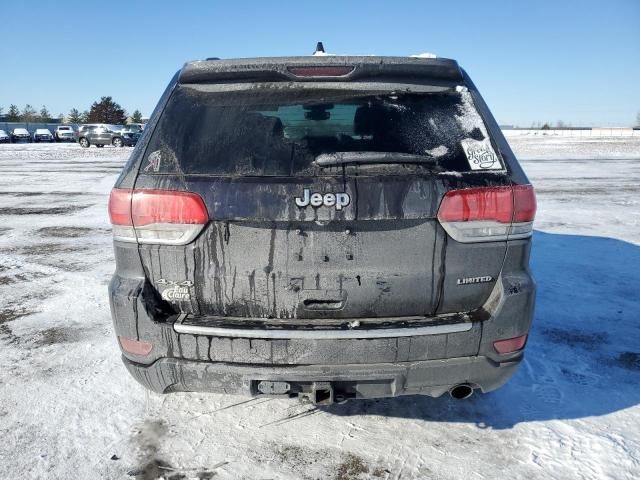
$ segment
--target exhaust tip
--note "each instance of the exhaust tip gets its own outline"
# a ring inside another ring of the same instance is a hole
[[[467,399],[473,395],[474,391],[473,387],[469,384],[460,384],[453,387],[449,390],[449,395],[453,398],[459,400]]]

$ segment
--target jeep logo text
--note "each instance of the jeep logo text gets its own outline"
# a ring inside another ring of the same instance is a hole
[[[302,197],[296,197],[295,202],[298,207],[304,208],[310,205],[313,207],[318,207],[323,206],[332,207],[334,206],[339,211],[350,204],[351,199],[349,193],[327,193],[323,194],[319,193],[311,193],[309,189],[304,189]]]

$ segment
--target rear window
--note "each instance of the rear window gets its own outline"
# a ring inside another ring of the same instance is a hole
[[[190,86],[179,86],[171,97],[151,138],[144,167],[145,173],[163,173],[261,176],[265,175],[292,176],[336,173],[341,167],[320,168],[313,164],[319,155],[347,152],[386,152],[421,156],[431,168],[435,165],[440,169],[459,172],[484,169],[474,155],[489,153],[494,162],[490,169],[503,168],[491,145],[485,126],[466,89],[435,93],[400,93],[370,94],[360,91],[329,90],[259,89],[258,93],[236,92],[218,92]]]

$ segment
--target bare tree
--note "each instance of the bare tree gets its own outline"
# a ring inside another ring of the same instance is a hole
[[[33,122],[37,120],[37,113],[35,109],[29,104],[26,104],[20,116],[20,121],[30,123],[28,122]]]

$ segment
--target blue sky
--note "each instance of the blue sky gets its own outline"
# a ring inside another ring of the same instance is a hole
[[[221,58],[310,54],[319,39],[331,53],[403,55],[427,51],[456,59],[467,69],[500,122],[528,126],[533,122],[562,121],[577,125],[631,125],[640,111],[640,0],[428,1],[291,1],[267,2],[125,1],[111,0],[104,2],[66,0],[60,1],[1,2],[0,107],[32,105],[38,109],[45,103],[52,114],[67,113],[72,106],[85,111],[99,96],[110,95],[130,112],[137,108],[148,115],[173,73],[186,61],[215,55]]]

